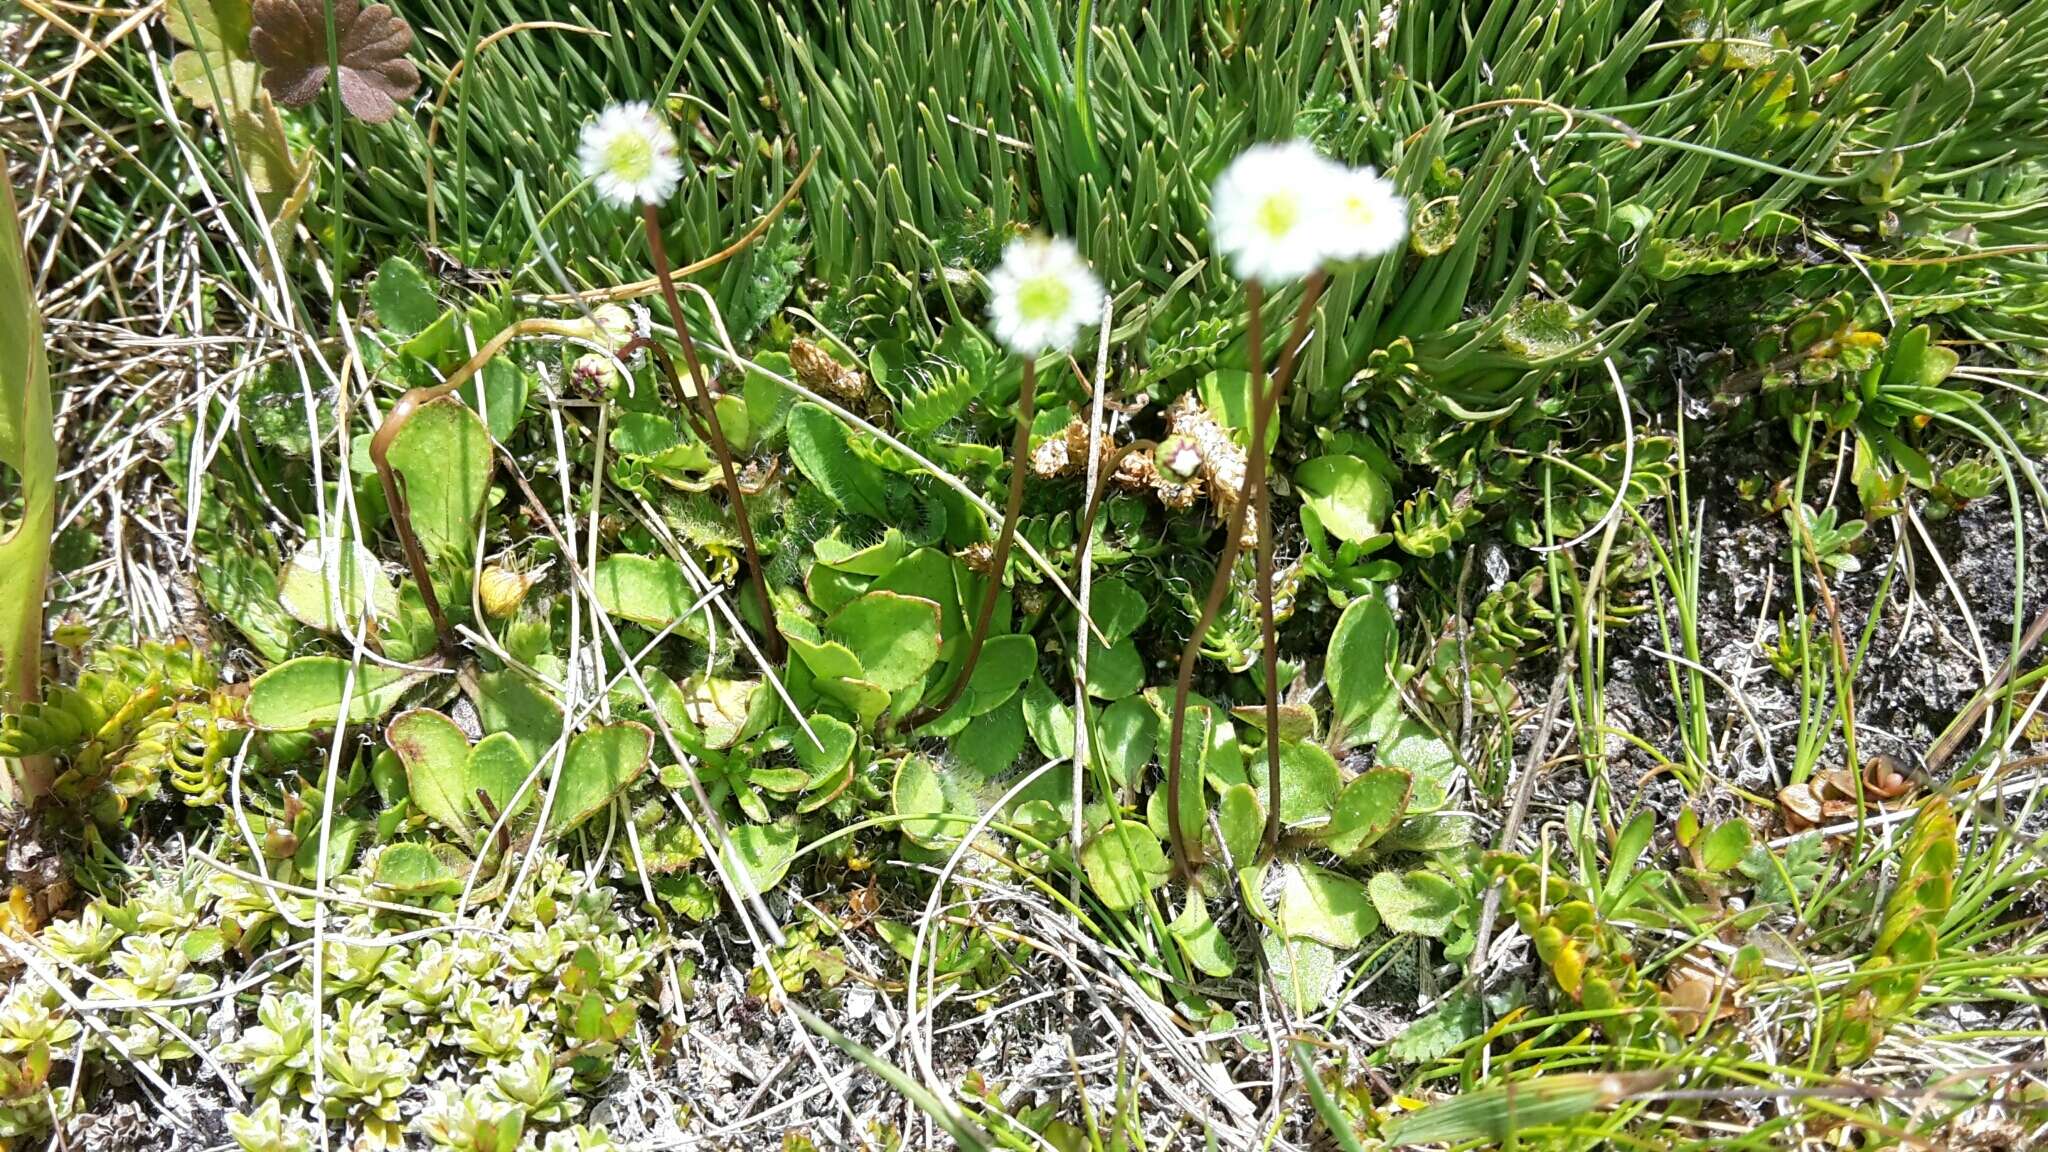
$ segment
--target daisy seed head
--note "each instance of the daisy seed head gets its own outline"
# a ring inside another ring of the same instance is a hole
[[[635,102],[611,106],[582,129],[578,152],[579,164],[584,177],[592,182],[601,198],[617,207],[664,203],[674,192],[683,172],[675,136],[647,102]]]
[[[1105,298],[1103,289],[1073,244],[1064,239],[1034,236],[1015,239],[1006,246],[1001,264],[987,276],[991,294],[991,317],[997,338],[1017,355],[1028,357],[1072,347],[1081,329],[1097,321]]]
[[[1238,277],[1274,287],[1309,276],[1329,256],[1330,228],[1344,169],[1319,154],[1307,141],[1296,140],[1277,144],[1259,144],[1245,150],[1224,171],[1213,188],[1210,205],[1212,235],[1218,252],[1228,258]]]

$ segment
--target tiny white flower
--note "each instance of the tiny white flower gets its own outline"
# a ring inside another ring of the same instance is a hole
[[[1335,202],[1332,225],[1326,232],[1328,257],[1338,260],[1357,260],[1377,257],[1398,247],[1407,233],[1407,203],[1390,180],[1379,175],[1372,166],[1345,171],[1340,181]]]
[[[1238,277],[1276,286],[1308,276],[1329,256],[1329,232],[1344,169],[1317,153],[1309,143],[1300,141],[1255,145],[1238,156],[1218,178],[1211,196],[1211,230],[1216,249],[1230,260]]]
[[[675,136],[648,103],[636,102],[612,106],[582,129],[578,153],[580,168],[604,200],[621,207],[664,202],[675,192],[682,170]]]
[[[1158,446],[1157,459],[1161,466],[1176,478],[1184,480],[1192,476],[1203,463],[1200,449],[1192,439],[1186,435],[1176,434],[1169,437]]]
[[[1029,357],[1071,347],[1082,328],[1098,321],[1104,299],[1103,289],[1073,244],[1067,240],[1037,236],[1016,239],[1005,247],[1002,263],[987,276],[992,295],[991,312],[996,337],[1016,354]]]

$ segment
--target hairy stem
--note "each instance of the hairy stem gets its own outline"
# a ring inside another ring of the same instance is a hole
[[[1011,454],[1012,468],[1004,516],[992,554],[987,582],[960,669],[947,693],[935,704],[921,709],[910,717],[907,727],[915,729],[944,714],[963,693],[977,663],[1002,589],[1016,524],[1021,511],[1035,403],[1036,371],[1034,360],[1025,358],[1019,394],[1017,423]]]
[[[751,583],[762,608],[769,658],[777,663],[783,658],[784,644],[778,628],[774,603],[769,593],[762,563],[727,440],[717,417],[714,402],[674,284],[655,205],[643,205],[642,219],[656,275],[670,312],[683,356],[694,383],[697,407],[719,464],[747,559]]]

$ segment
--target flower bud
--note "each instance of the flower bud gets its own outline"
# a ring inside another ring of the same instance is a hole
[[[263,850],[266,857],[275,860],[287,859],[296,854],[299,846],[299,837],[289,829],[281,825],[273,825],[265,834],[263,842]]]
[[[515,572],[497,565],[489,565],[482,571],[478,586],[479,599],[486,615],[492,619],[506,619],[517,610],[535,580],[532,574]]]
[[[617,379],[617,368],[612,357],[601,353],[590,352],[579,356],[572,364],[570,372],[571,380],[576,390],[588,395],[602,394],[610,389]]]
[[[630,310],[625,306],[614,303],[606,303],[593,310],[590,317],[596,328],[597,338],[613,352],[617,352],[634,339],[644,336],[648,333],[648,317],[644,310],[636,309]]]
[[[1158,445],[1155,455],[1158,468],[1181,481],[1194,475],[1204,462],[1199,446],[1192,438],[1179,433],[1169,436]]]

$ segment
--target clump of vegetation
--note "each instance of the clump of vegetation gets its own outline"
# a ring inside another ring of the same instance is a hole
[[[1696,10],[1503,2],[1358,10],[1338,3],[622,5],[599,20],[571,6],[178,1],[132,17],[36,5],[1,19],[9,176],[25,207],[0,215],[0,753],[10,768],[0,946],[0,1143],[581,1152],[702,1142],[895,1147],[937,1131],[962,1147],[1918,1144],[2021,1147],[2041,1125],[2037,821],[2042,457],[2048,8],[1999,0],[1878,8],[1836,1]]]

